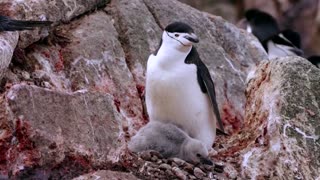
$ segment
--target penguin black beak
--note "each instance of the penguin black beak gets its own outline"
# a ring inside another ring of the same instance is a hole
[[[200,162],[207,165],[213,165],[212,161],[206,158],[202,157],[200,157]]]
[[[199,41],[198,37],[193,33],[192,34],[188,34],[183,37],[188,40],[189,40],[189,41],[194,43],[198,43]]]

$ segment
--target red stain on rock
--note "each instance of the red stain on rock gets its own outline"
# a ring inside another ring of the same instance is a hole
[[[91,161],[89,157],[74,155],[66,155],[65,159],[60,163],[55,166],[48,171],[48,172],[50,178],[48,179],[62,179],[60,178],[67,179],[71,179],[78,176],[89,172],[93,170],[94,168]]]
[[[58,62],[56,62],[54,66],[55,66],[55,70],[58,72],[63,70],[64,68],[64,59],[62,54],[62,50],[59,50],[59,55]]]
[[[114,101],[114,105],[115,105],[118,112],[120,112],[120,108],[121,104],[119,100],[115,98]]]
[[[12,133],[8,131],[6,131],[0,135],[0,175],[7,174],[7,155],[9,148],[10,150],[11,141],[13,137],[12,138]]]
[[[138,93],[140,97],[140,98],[144,98],[145,92],[145,87],[146,86],[137,84],[136,86]]]
[[[92,163],[88,157],[72,155],[66,155],[66,156],[62,162],[58,164],[48,167],[42,167],[36,166],[32,168],[27,168],[23,171],[13,177],[13,179],[71,179],[83,174],[88,173],[94,170],[94,166],[93,168]]]
[[[0,4],[0,7],[2,11],[1,10],[1,15],[5,16],[9,16],[10,17],[14,16],[15,13],[16,15],[16,13],[12,11],[12,9],[13,3],[11,2],[9,3],[8,1],[7,3],[3,2]]]
[[[42,51],[44,52],[40,52],[47,58],[50,58],[51,56],[49,52],[45,51]]]
[[[23,121],[18,119],[16,122],[16,125],[14,135],[17,139],[19,144],[18,145],[18,150],[21,150],[19,151],[26,149],[33,149],[34,147],[33,143],[29,138],[30,134],[29,129],[30,129],[30,125],[27,123]]]
[[[34,142],[30,139],[30,125],[25,121],[18,119],[16,122],[15,130],[13,133],[13,137],[14,137],[16,141],[12,143],[10,149],[8,149],[7,154],[7,160],[8,168],[12,171],[12,175],[16,175],[17,174],[22,170],[28,167],[32,167],[32,166],[36,165],[40,157],[38,152],[35,148]],[[23,167],[22,169],[20,168]]]
[[[230,104],[229,103],[225,103],[222,108],[222,113],[221,117],[223,121],[224,124],[230,124],[232,127],[233,132],[235,132],[239,131],[241,127],[241,123],[243,118],[239,117],[238,117],[232,113],[234,111],[234,107]]]

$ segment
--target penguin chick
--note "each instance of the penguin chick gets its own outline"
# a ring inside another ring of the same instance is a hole
[[[176,157],[184,160],[191,163],[195,164],[202,163],[210,165],[214,164],[208,159],[208,152],[205,146],[198,140],[194,139],[190,137],[182,130],[176,126],[172,124],[164,123],[156,121],[150,121],[148,124],[140,129],[135,136],[132,137],[128,145],[129,150],[133,152],[140,152],[149,150],[153,150],[158,152],[165,158],[169,158]]]
[[[10,18],[6,16],[1,16],[0,14],[0,32],[5,31],[18,31],[27,30],[31,30],[35,27],[42,27],[49,26],[53,23],[50,21],[30,21],[16,20],[10,19]]]
[[[155,53],[150,55],[147,63],[146,84],[146,101],[147,111],[151,121],[158,121],[171,123],[180,127],[191,137],[199,140],[205,144],[208,149],[211,149],[216,136],[216,121],[218,121],[220,129],[224,132],[216,98],[214,84],[212,80],[208,69],[200,58],[196,48],[192,45],[200,41],[190,26],[182,22],[175,22],[168,25],[163,32],[159,48]]]

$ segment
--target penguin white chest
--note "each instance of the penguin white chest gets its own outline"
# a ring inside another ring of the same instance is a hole
[[[213,112],[212,112],[208,95],[202,92],[197,79],[197,67],[193,64],[185,64],[183,60],[172,59],[178,62],[171,63],[170,66],[161,66],[158,59],[154,56],[149,58],[148,63],[146,83],[146,96],[147,110],[151,121],[155,120],[174,123],[186,131],[192,137],[196,138],[201,134],[201,130],[210,134],[202,135],[207,137],[210,145],[214,139],[215,128],[212,122],[214,122],[213,117]]]
[[[268,49],[268,55],[269,59],[277,58],[278,57],[290,56],[294,56],[297,55],[293,52],[292,51],[293,48],[285,45],[275,44],[274,42],[270,41],[267,43]]]

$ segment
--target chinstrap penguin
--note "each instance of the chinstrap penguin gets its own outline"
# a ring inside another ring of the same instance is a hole
[[[251,33],[256,36],[268,54],[269,60],[277,57],[290,56],[302,56],[303,52],[300,48],[301,41],[300,39],[300,35],[296,32],[288,29],[280,32],[276,19],[267,13],[256,9],[251,9],[245,12],[245,17],[248,22],[247,28],[247,32]]]
[[[300,49],[301,43],[300,36],[297,32],[287,29],[272,37],[266,41],[262,42],[263,48],[264,47],[268,54],[269,59],[276,58],[276,57],[293,56],[303,56],[304,52]]]
[[[6,16],[1,16],[0,14],[0,32],[5,31],[18,31],[27,30],[31,30],[36,27],[45,27],[50,25],[53,23],[50,21],[28,21],[18,20],[14,20]]]
[[[191,137],[199,140],[205,144],[208,149],[211,149],[216,136],[216,121],[218,121],[221,130],[224,131],[216,99],[214,84],[211,78],[209,71],[206,66],[201,60],[197,51],[193,44],[200,41],[190,26],[182,22],[175,22],[168,25],[163,32],[159,48],[155,53],[150,55],[147,63],[146,84],[146,101],[147,111],[151,121],[159,121],[172,123],[183,129]]]
[[[171,158],[176,157],[184,160],[191,163],[196,164],[201,163],[210,165],[214,164],[208,158],[208,151],[204,144],[198,140],[194,139],[190,137],[182,130],[176,126],[172,124],[159,122],[160,121],[150,121],[148,124],[140,129],[135,136],[133,136],[128,144],[129,150],[133,152],[140,152],[149,150],[153,150],[158,152],[165,158]]]

